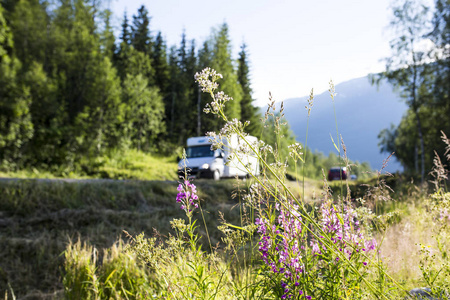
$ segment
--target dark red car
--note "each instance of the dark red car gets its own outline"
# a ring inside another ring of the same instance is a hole
[[[348,176],[348,172],[346,168],[347,167],[331,167],[328,173],[328,181],[339,180],[346,180]]]

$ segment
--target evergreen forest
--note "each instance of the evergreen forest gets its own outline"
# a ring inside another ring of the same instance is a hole
[[[64,176],[73,172],[86,175],[98,174],[99,169],[109,157],[122,156],[126,153],[142,153],[167,157],[181,156],[186,138],[220,130],[224,122],[210,114],[203,113],[203,109],[210,100],[197,86],[193,75],[206,67],[211,67],[224,77],[218,82],[225,93],[234,99],[226,105],[226,114],[231,118],[250,122],[245,130],[275,147],[275,122],[281,115],[263,116],[252,97],[249,54],[246,44],[242,43],[238,57],[233,57],[229,28],[226,23],[213,27],[209,37],[203,41],[188,39],[186,32],[181,32],[178,45],[167,45],[163,33],[152,31],[151,14],[144,5],[130,16],[125,11],[120,28],[114,29],[112,13],[101,0],[0,0],[0,171],[5,173],[24,169],[46,170],[58,176]],[[390,27],[394,33],[391,43],[392,56],[386,59],[386,72],[372,76],[373,84],[385,78],[399,91],[409,108],[400,124],[383,130],[379,135],[381,151],[394,154],[408,173],[424,179],[433,165],[434,151],[442,157],[445,145],[441,141],[441,132],[450,135],[449,65],[449,3],[445,0],[436,0],[432,8],[413,1],[400,1],[393,4],[393,15]],[[316,179],[321,177],[320,168],[326,169],[339,162],[339,156],[332,154],[327,158],[307,149],[312,160],[305,174]],[[282,154],[287,157],[286,146],[295,142],[295,138],[287,123],[283,131],[285,145],[278,145]],[[425,50],[419,47],[425,41],[434,46]],[[357,173],[361,176],[369,167],[363,166]]]
[[[1,0],[0,11],[0,160],[3,171],[31,167],[50,169],[63,166],[67,170],[81,168],[88,169],[94,166],[99,157],[108,156],[111,151],[124,151],[132,149],[149,153],[171,154],[185,143],[187,137],[201,135],[208,131],[218,130],[222,125],[220,120],[203,113],[203,108],[209,99],[202,95],[194,80],[194,74],[207,66],[215,68],[225,78],[219,83],[233,99],[227,109],[231,118],[250,120],[250,125],[247,129],[250,134],[260,135],[261,131],[259,111],[252,103],[249,75],[248,54],[244,43],[237,59],[232,58],[228,27],[226,23],[212,29],[210,37],[201,43],[188,39],[183,31],[179,45],[168,46],[161,32],[151,32],[151,16],[144,5],[130,18],[125,12],[121,26],[120,37],[116,38],[112,23],[112,12],[104,7],[105,3],[97,0],[53,1],[31,0]]]

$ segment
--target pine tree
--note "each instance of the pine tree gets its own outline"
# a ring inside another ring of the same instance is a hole
[[[191,114],[191,119],[188,128],[188,137],[193,136],[198,136],[206,134],[200,131],[200,122],[199,117],[201,117],[202,111],[200,107],[201,103],[201,99],[200,97],[201,93],[200,89],[193,79],[197,71],[201,71],[198,68],[198,61],[195,44],[195,40],[191,40],[191,46],[187,54],[186,65],[186,74],[185,76],[188,83],[189,95],[189,101],[190,105],[189,110]]]
[[[237,75],[239,84],[240,84],[242,91],[242,98],[240,103],[241,107],[241,120],[250,122],[246,129],[249,134],[256,136],[261,136],[261,123],[260,119],[261,117],[257,107],[253,106],[252,90],[250,84],[249,72],[248,57],[245,43],[243,43],[239,54]]]
[[[198,57],[198,59],[199,69],[202,70],[207,67],[211,67],[212,63],[212,48],[211,44],[212,42],[210,38],[203,43],[203,47],[199,50]]]
[[[191,42],[191,46],[189,50],[187,48],[186,34],[183,32],[179,48],[172,47],[169,56],[169,64],[170,80],[168,90],[168,94],[165,99],[166,115],[166,119],[168,122],[168,136],[170,141],[183,146],[188,137],[196,135],[197,117],[197,98],[198,100],[197,88],[193,79],[197,68],[197,58],[194,41]]]
[[[138,14],[133,16],[133,23],[131,27],[131,45],[138,54],[136,54],[131,48],[132,56],[136,56],[135,60],[137,60],[143,64],[141,74],[145,75],[145,76],[152,87],[155,83],[155,70],[154,72],[152,57],[153,59],[153,43],[151,33],[149,27],[150,22],[150,18],[148,15],[148,11],[143,4],[138,10]]]

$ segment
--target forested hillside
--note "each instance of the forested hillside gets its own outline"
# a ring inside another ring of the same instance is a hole
[[[89,165],[99,156],[106,155],[113,149],[135,149],[147,152],[172,153],[176,146],[183,145],[187,137],[219,129],[221,125],[220,121],[203,113],[203,107],[208,99],[200,94],[194,82],[194,74],[206,66],[212,67],[225,76],[220,85],[234,100],[228,106],[230,117],[255,120],[256,111],[253,106],[249,82],[248,59],[244,44],[237,61],[231,57],[231,46],[227,23],[213,29],[210,37],[200,43],[187,39],[184,32],[179,45],[168,46],[164,40],[161,32],[153,33],[151,29],[151,16],[143,5],[130,19],[124,14],[119,40],[115,38],[111,23],[112,13],[103,7],[101,1],[77,1],[1,0],[0,11],[0,160],[3,169],[15,169],[29,166],[46,167],[61,165],[75,169],[78,161],[85,160]],[[255,135],[258,128],[255,124],[247,129]]]
[[[152,32],[151,15],[144,5],[130,17],[124,12],[119,37],[115,37],[111,21],[113,16],[102,1],[95,0],[55,1],[29,0],[1,0],[0,8],[0,172],[6,173],[29,169],[40,174],[47,172],[63,178],[67,175],[124,178],[155,179],[127,170],[137,167],[140,174],[145,172],[141,162],[137,164],[132,161],[142,159],[141,153],[173,157],[173,165],[187,138],[219,130],[224,122],[203,112],[206,103],[210,101],[207,95],[201,93],[194,80],[194,74],[206,67],[211,67],[224,76],[218,83],[222,90],[234,99],[225,106],[228,118],[251,121],[245,130],[279,149],[279,153],[287,159],[287,146],[296,142],[289,125],[279,122],[286,138],[282,144],[277,145],[275,121],[282,115],[263,117],[253,103],[248,52],[244,42],[237,58],[232,57],[232,44],[227,23],[212,28],[209,38],[203,41],[188,40],[184,31],[178,45],[167,45],[162,32]],[[311,162],[307,176],[321,177],[321,169],[340,163],[337,156],[327,158],[310,153]],[[165,174],[161,179],[175,178]],[[295,170],[292,161],[290,167]]]

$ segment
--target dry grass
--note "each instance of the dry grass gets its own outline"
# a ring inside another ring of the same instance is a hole
[[[437,243],[435,237],[437,226],[423,206],[411,203],[403,214],[402,220],[398,223],[390,226],[384,234],[384,238],[381,248],[381,256],[384,260],[388,268],[388,273],[395,279],[400,282],[404,283],[407,289],[423,286],[425,285],[420,268],[420,254],[421,244],[426,247],[430,246],[430,249],[437,249]]]
[[[63,253],[68,243],[80,239],[101,250],[110,247],[120,238],[125,238],[123,230],[135,235],[144,232],[149,235],[153,234],[153,228],[157,228],[163,236],[170,232],[169,221],[175,218],[182,218],[184,214],[175,201],[177,184],[173,181],[109,181],[105,180],[73,182],[44,180],[0,181],[0,298],[9,290],[8,282],[17,297],[33,299],[59,299],[61,295],[64,257]],[[239,208],[235,206],[239,201],[230,197],[234,188],[234,179],[218,182],[198,180],[199,197],[204,200],[202,205],[213,245],[221,240],[221,233],[216,229],[219,224],[219,209],[223,212],[226,220],[235,224],[239,223]],[[207,238],[202,238],[206,250]],[[245,189],[248,181],[240,188]]]

